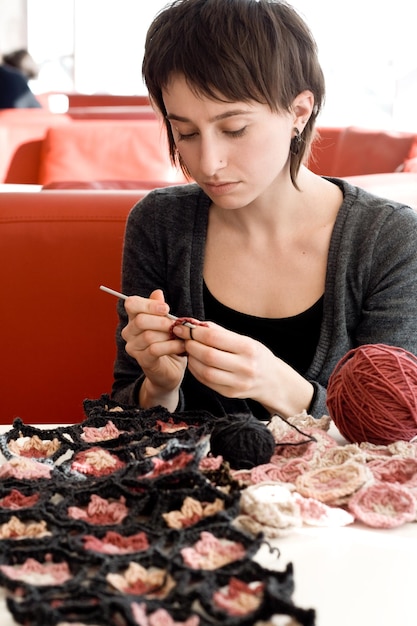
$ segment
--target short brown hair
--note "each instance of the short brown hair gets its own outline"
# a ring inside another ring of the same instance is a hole
[[[290,153],[291,162],[290,171],[294,185],[300,165],[304,161],[313,137],[315,121],[323,103],[325,90],[323,74],[318,60],[317,45],[307,25],[297,12],[288,3],[278,0],[175,0],[156,16],[147,33],[142,71],[151,101],[163,115],[168,136],[171,159],[187,171],[178,156],[170,124],[167,119],[162,93],[173,74],[182,74],[196,92],[218,100],[220,94],[228,101],[255,101],[269,105],[272,111],[288,111],[295,97],[304,90],[309,90],[313,93],[315,102],[313,112],[303,132],[301,145],[297,154]]]

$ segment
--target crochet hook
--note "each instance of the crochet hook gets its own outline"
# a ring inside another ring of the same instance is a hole
[[[107,287],[103,285],[100,285],[100,289],[112,295],[121,299],[125,300],[129,297],[128,296],[122,293]],[[174,321],[176,321],[180,318],[168,312],[165,316]],[[185,326],[192,329],[196,328],[196,326],[190,322],[186,321],[182,323]]]

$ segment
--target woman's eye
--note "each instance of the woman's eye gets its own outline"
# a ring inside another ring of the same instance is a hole
[[[177,131],[178,137],[178,141],[186,141],[191,139],[195,137],[197,134],[196,132],[188,133],[182,133],[179,131]]]
[[[176,129],[177,135],[177,141],[188,141],[194,139],[199,133],[196,131],[188,133],[183,133]],[[244,135],[248,127],[245,126],[237,130],[223,130],[224,134],[230,137],[234,138],[238,138]]]
[[[225,131],[227,135],[232,136],[230,137],[237,138],[242,136],[245,134],[247,127],[246,129],[246,126],[237,130],[231,131]]]

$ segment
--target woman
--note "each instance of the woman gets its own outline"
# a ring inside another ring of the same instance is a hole
[[[263,420],[273,413],[287,417],[305,410],[317,418],[326,413],[326,384],[335,365],[350,348],[367,343],[387,343],[417,353],[417,217],[412,209],[374,196],[343,181],[315,176],[305,164],[324,96],[324,83],[315,43],[305,23],[289,5],[275,0],[178,0],[157,15],[148,32],[142,72],[152,101],[164,118],[172,157],[196,183],[153,191],[132,210],[127,223],[124,247],[122,289],[130,297],[119,305],[118,349],[112,395],[116,401],[146,407],[161,405],[170,410],[206,409],[219,416],[250,411]],[[182,324],[173,326],[166,312],[209,321],[191,330]]]

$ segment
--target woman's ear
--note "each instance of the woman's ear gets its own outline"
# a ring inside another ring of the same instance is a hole
[[[305,90],[298,94],[294,100],[292,104],[291,110],[294,116],[293,125],[295,126],[302,132],[310,117],[313,111],[315,102],[313,93],[309,90]]]

